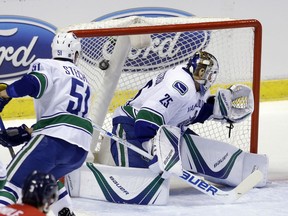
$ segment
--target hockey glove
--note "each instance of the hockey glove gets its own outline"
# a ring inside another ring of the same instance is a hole
[[[219,89],[216,94],[213,113],[213,118],[216,120],[225,121],[233,123],[241,122],[242,121],[251,115],[254,109],[254,104],[253,93],[251,89],[247,86],[239,84],[235,84],[237,85],[233,85],[227,89]]]
[[[12,98],[7,99],[5,98],[0,97],[0,111],[1,113],[3,109],[6,105],[6,104],[10,103],[9,102]],[[0,83],[0,92],[6,89],[8,86],[6,83]]]
[[[0,144],[4,146],[5,147],[11,147],[19,145],[30,140],[31,138],[31,136],[29,132],[27,131],[28,127],[24,124],[23,124],[19,127],[10,127],[3,131],[0,131]]]

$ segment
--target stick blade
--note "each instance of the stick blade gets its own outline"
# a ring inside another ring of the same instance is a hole
[[[256,170],[251,174],[238,185],[234,190],[239,196],[239,197],[246,193],[258,184],[263,178],[263,174],[260,170]]]
[[[216,194],[218,195],[217,199],[222,202],[227,204],[235,202],[237,200],[245,194],[259,183],[263,178],[263,174],[261,171],[257,170],[256,170],[252,173],[245,179],[236,187],[232,190],[228,192],[224,192]]]

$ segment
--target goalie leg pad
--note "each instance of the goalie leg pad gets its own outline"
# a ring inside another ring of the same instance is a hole
[[[150,162],[149,169],[156,173],[162,173],[164,178],[169,178],[172,173],[178,176],[182,176],[182,166],[179,151],[180,147],[181,129],[173,126],[164,125],[159,128],[155,137],[151,140],[153,147],[153,152],[154,158]]]
[[[264,180],[257,185],[257,187],[265,186],[267,178],[268,160],[265,155],[255,154],[244,152],[240,149],[232,145],[223,142],[192,135],[184,134],[181,145],[182,145],[181,155],[183,168],[191,172],[197,173],[213,183],[222,184],[232,186],[236,186],[257,168],[264,174]]]
[[[245,152],[244,155],[245,153],[243,164],[243,179],[245,178],[249,175],[255,170],[259,170],[263,173],[263,177],[262,181],[257,184],[256,187],[262,187],[266,186],[268,178],[268,174],[269,160],[267,156],[268,155],[260,154],[256,154]]]
[[[72,197],[80,197],[105,201],[116,203],[122,203],[144,205],[166,205],[169,197],[169,179],[165,179],[161,178],[161,175],[153,173],[149,169],[141,168],[133,168],[110,166],[92,163],[87,163],[79,169],[71,173],[65,177],[65,183],[69,192]]]

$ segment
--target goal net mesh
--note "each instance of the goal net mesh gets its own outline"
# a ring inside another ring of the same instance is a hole
[[[189,17],[159,18],[129,17],[119,19],[73,25],[60,30],[63,31],[72,31],[80,38],[83,50],[82,57],[78,63],[88,78],[92,87],[92,97],[90,111],[90,116],[93,122],[106,130],[111,132],[111,116],[116,107],[123,105],[129,99],[154,76],[168,69],[187,62],[191,55],[201,49],[211,53],[218,59],[220,70],[216,81],[211,90],[212,95],[219,88],[226,88],[235,83],[241,83],[252,87],[254,77],[253,73],[254,55],[254,27],[239,27],[215,29],[209,29],[209,23],[218,22],[229,22],[231,19],[220,19]],[[251,142],[251,118],[235,125],[229,134],[229,124],[213,121],[207,121],[203,124],[190,125],[191,129],[201,136],[226,142],[249,152]],[[134,29],[138,26],[142,28],[156,26],[158,30],[153,29],[153,33],[149,33],[152,42],[146,47],[138,48],[134,46],[130,49],[131,44],[129,34],[135,36],[136,40],[140,34]],[[95,131],[92,146],[98,153],[109,142]],[[208,24],[198,30],[173,30],[175,26],[189,23]],[[102,66],[105,61],[110,63],[106,70]],[[131,31],[126,29],[134,27]]]

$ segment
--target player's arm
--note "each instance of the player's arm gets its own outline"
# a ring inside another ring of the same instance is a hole
[[[4,98],[16,98],[26,96],[30,96],[35,98],[39,98],[47,88],[48,85],[49,75],[46,71],[47,71],[47,67],[50,67],[46,63],[40,60],[35,60],[30,66],[30,70],[29,68],[30,73],[26,74],[11,84],[6,88],[6,91],[2,92]],[[50,88],[53,83],[51,81]]]
[[[215,96],[210,96],[204,104],[201,109],[198,115],[193,122],[193,124],[196,123],[204,123],[205,121],[210,119],[213,114],[214,105],[215,101]]]
[[[11,99],[7,94],[6,89],[9,86],[5,83],[0,83],[0,112],[2,112],[3,108],[8,104]]]
[[[158,96],[159,92],[158,92],[152,96],[149,101],[155,104],[152,107],[149,103],[145,102],[138,112],[136,116],[134,116],[135,120],[134,129],[136,137],[141,140],[146,141],[152,138],[156,133],[159,127],[159,126],[163,124],[164,123],[158,120],[156,120],[162,118],[160,113],[153,110],[156,108],[154,107],[158,100]],[[153,80],[148,81],[144,87],[140,89],[134,98],[125,104],[129,106],[131,102],[141,96],[148,89],[152,86],[154,85],[155,80],[151,79]]]
[[[137,115],[134,128],[135,134],[137,138],[142,140],[143,141],[147,141],[156,135],[157,131],[159,128],[163,123],[163,117],[160,113],[154,112],[153,111],[145,107],[141,109],[140,110]]]
[[[3,93],[4,97],[7,98],[16,98],[26,96],[28,95],[32,97],[36,97],[38,94],[40,90],[40,85],[38,79],[33,75],[29,74],[25,74],[22,78],[16,81],[7,87],[7,88]]]

